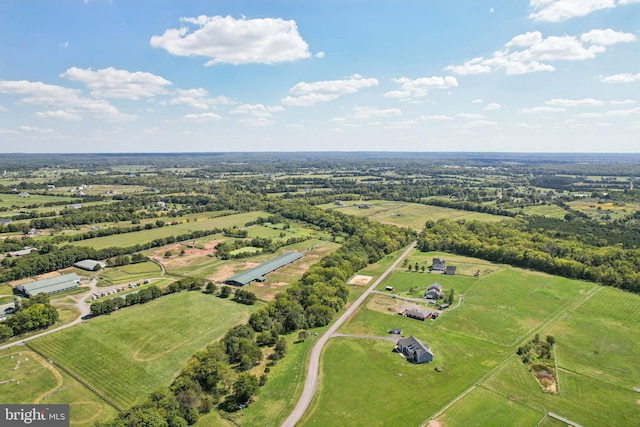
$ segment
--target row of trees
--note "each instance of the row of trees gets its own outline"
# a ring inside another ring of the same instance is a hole
[[[640,292],[640,249],[623,249],[618,246],[608,246],[600,247],[589,245],[570,235],[559,237],[550,236],[543,230],[530,231],[527,219],[522,218],[518,220],[497,223],[469,222],[457,222],[446,220],[428,221],[424,230],[419,237],[419,248],[423,251],[446,251],[537,270],[576,279],[583,279],[617,287],[635,292]]]

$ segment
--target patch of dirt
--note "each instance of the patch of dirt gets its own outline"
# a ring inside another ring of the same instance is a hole
[[[363,286],[369,283],[373,277],[372,276],[360,275],[356,275],[347,283],[349,284],[359,286]]]
[[[532,373],[539,383],[545,392],[553,394],[558,394],[557,383],[556,377],[553,371],[544,369],[538,370],[532,368]]]
[[[636,399],[636,404],[640,405],[640,399],[638,399],[637,401]]]
[[[169,246],[165,246],[153,252],[153,257],[159,259],[165,265],[168,270],[183,268],[197,263],[197,259],[208,256],[215,253],[215,246],[222,241],[220,240],[214,240],[202,246],[202,248],[196,247],[189,247],[189,243],[177,243]],[[170,258],[165,258],[164,255],[167,251],[171,251],[173,254]],[[179,256],[179,253],[184,250],[184,254]]]
[[[444,424],[441,422],[437,420],[430,420],[428,424],[427,423],[427,427],[444,427]]]
[[[217,282],[221,282],[241,271],[243,271],[255,267],[261,263],[247,261],[242,264],[231,265],[227,263],[223,265],[213,274],[207,277],[207,279]]]

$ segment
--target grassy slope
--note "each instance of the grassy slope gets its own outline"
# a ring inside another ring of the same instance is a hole
[[[77,375],[122,407],[127,407],[144,398],[146,394],[159,386],[169,384],[173,376],[194,352],[217,339],[230,327],[247,319],[252,308],[197,292],[182,292],[140,306],[132,307],[32,341],[32,346]]]

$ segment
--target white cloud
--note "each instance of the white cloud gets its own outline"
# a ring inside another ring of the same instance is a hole
[[[12,135],[17,133],[15,130],[3,128],[0,128],[0,135]]]
[[[477,120],[473,120],[466,123],[461,126],[464,128],[471,128],[490,127],[498,127],[498,123],[492,121],[481,119]]]
[[[197,88],[195,89],[179,89],[175,91],[175,97],[168,102],[172,105],[183,104],[188,105],[194,108],[206,110],[207,109],[212,108],[219,104],[230,104],[232,101],[228,98],[224,96],[219,96],[211,99],[207,90],[203,88]]]
[[[481,120],[485,118],[484,116],[480,114],[464,113],[460,113],[455,116],[456,119],[465,120]]]
[[[610,104],[615,105],[631,105],[636,104],[636,101],[629,99],[620,101],[616,100],[612,100],[611,99]]]
[[[385,128],[391,129],[395,129],[410,128],[415,127],[418,123],[417,121],[413,120],[409,120],[405,121],[398,121],[392,122],[385,126]]]
[[[397,98],[420,97],[427,96],[432,89],[447,89],[459,86],[456,78],[452,76],[446,76],[444,77],[436,76],[413,79],[403,77],[391,80],[400,85],[399,90],[388,92],[383,96]]]
[[[544,103],[544,104],[559,107],[566,107],[589,106],[600,106],[605,105],[605,102],[589,98],[582,99],[578,100],[562,99],[557,99],[553,99]]]
[[[324,58],[325,56],[325,52],[321,51],[317,53],[314,55],[318,58]]]
[[[207,112],[209,113],[193,114],[189,114],[185,115],[180,119],[184,121],[202,122],[214,120],[219,120],[223,118],[219,115],[214,113]]]
[[[64,42],[60,44],[60,47],[65,48],[69,47],[70,43],[69,45],[69,42]]]
[[[49,118],[65,120],[81,120],[82,117],[78,114],[72,113],[62,110],[52,110],[54,111],[37,112],[36,115],[42,118]]]
[[[369,119],[377,117],[389,117],[401,115],[402,111],[396,108],[385,109],[381,109],[373,107],[355,107],[354,109],[355,111],[354,118],[359,119]]]
[[[337,123],[341,123],[346,121],[346,118],[340,117],[335,117],[328,120],[331,122]]]
[[[581,40],[588,43],[605,46],[620,43],[626,43],[636,41],[637,37],[633,33],[620,32],[609,29],[595,29],[581,35]]]
[[[497,110],[502,108],[502,106],[498,103],[489,103],[483,108],[486,110]]]
[[[606,83],[615,84],[626,83],[630,83],[640,81],[640,73],[635,74],[627,73],[619,74],[603,77],[601,78],[601,82]]]
[[[627,117],[636,115],[640,114],[640,107],[635,107],[637,108],[611,110],[606,112],[600,113],[583,113],[573,116],[577,118],[590,119],[608,117]]]
[[[79,90],[66,88],[61,86],[47,84],[40,82],[32,82],[24,80],[18,81],[0,81],[0,93],[8,94],[25,95],[21,100],[22,103],[57,107],[68,113],[78,115],[86,114],[97,117],[116,120],[128,120],[135,119],[137,116],[124,114],[104,100],[93,99],[82,97]]]
[[[271,126],[275,124],[276,123],[272,120],[268,118],[264,117],[245,117],[247,118],[242,118],[238,120],[238,122],[249,126]]]
[[[121,98],[137,100],[143,97],[150,97],[166,92],[165,87],[173,83],[159,76],[146,72],[130,72],[126,70],[120,70],[110,67],[95,71],[91,69],[84,69],[72,67],[59,76],[75,81],[83,82],[91,91],[91,95],[95,97],[114,98]]]
[[[619,4],[622,5],[626,5],[631,4],[640,3],[640,0],[619,0]]]
[[[536,21],[555,22],[561,22],[576,17],[582,17],[601,9],[614,8],[616,5],[614,0],[530,0],[529,6],[534,10],[530,13],[529,18]]]
[[[296,96],[289,96],[281,100],[284,105],[304,106],[310,106],[320,102],[326,102],[337,99],[341,96],[354,93],[361,89],[378,85],[378,80],[374,78],[364,78],[357,73],[346,79],[340,80],[320,81],[311,83],[303,82],[298,83],[288,91]]]
[[[428,116],[422,116],[418,118],[419,120],[438,121],[453,120],[453,117],[452,117],[445,115],[430,115]]]
[[[6,107],[2,106],[0,106],[0,112],[7,112],[8,110]]]
[[[537,129],[541,127],[540,125],[533,125],[526,123],[519,123],[515,126],[530,129]]]
[[[236,108],[235,110],[231,111],[231,114],[248,114],[252,115],[256,117],[270,117],[276,112],[281,112],[285,109],[281,106],[266,106],[262,104],[243,104]]]
[[[536,31],[521,34],[516,36],[506,43],[504,48],[494,52],[490,58],[478,57],[468,60],[463,65],[452,65],[444,68],[454,73],[461,75],[487,73],[503,69],[507,75],[511,75],[545,71],[554,71],[555,67],[548,63],[556,61],[579,61],[591,59],[606,51],[605,46],[635,40],[635,35],[628,33],[616,32],[612,30],[601,30],[597,29],[583,34],[580,38],[568,35],[543,37],[542,32]]]
[[[484,103],[483,99],[475,99],[471,101],[473,104],[480,104]]]
[[[494,13],[495,11],[495,10],[492,6],[489,10],[490,13]]]
[[[33,126],[20,126],[19,129],[25,132],[34,133],[53,133],[53,129],[49,128],[47,129],[43,129]]]
[[[193,31],[186,26],[179,28],[166,29],[163,35],[150,37],[150,46],[162,48],[175,55],[182,56],[203,56],[211,59],[204,65],[208,66],[221,63],[239,64],[256,63],[274,64],[279,62],[292,61],[310,57],[307,43],[302,39],[295,21],[278,18],[246,19],[235,19],[231,17],[214,16],[210,17],[202,15],[196,18],[181,18],[181,22],[195,26]]]
[[[565,111],[565,108],[557,107],[551,107],[539,106],[541,107],[525,108],[518,110],[518,113],[528,114],[551,113],[560,112]]]

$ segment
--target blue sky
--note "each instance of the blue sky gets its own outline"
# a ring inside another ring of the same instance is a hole
[[[479,151],[552,152],[640,152],[640,0],[366,0],[209,1],[127,0],[4,0],[0,4],[0,152],[176,152],[263,151]]]

